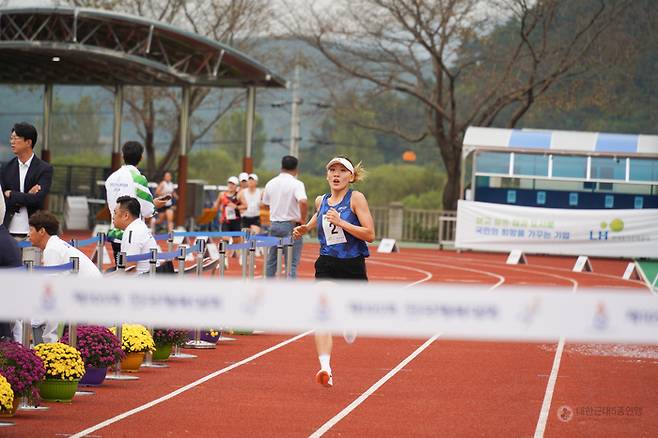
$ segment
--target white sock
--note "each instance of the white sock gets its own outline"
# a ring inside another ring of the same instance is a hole
[[[322,370],[325,370],[331,373],[330,359],[330,355],[328,354],[322,354],[318,356]]]

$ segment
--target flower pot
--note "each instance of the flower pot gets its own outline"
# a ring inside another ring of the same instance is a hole
[[[216,344],[218,341],[221,335],[221,331],[217,330],[217,336],[211,336],[209,331],[207,330],[201,330],[200,333],[200,340],[214,344]],[[195,331],[193,330],[189,332],[189,339],[194,341],[195,337]]]
[[[13,405],[11,409],[7,410],[3,408],[0,408],[0,418],[5,418],[14,416],[19,406],[20,402],[20,397],[19,397],[15,395],[14,399],[13,400]]]
[[[78,380],[72,380],[50,379],[47,378],[39,383],[39,391],[41,398],[45,401],[49,401],[70,403],[78,387]]]
[[[141,365],[144,359],[145,352],[127,352],[125,358],[121,362],[121,370],[127,372],[135,372],[139,371]]]
[[[78,384],[81,386],[98,386],[102,384],[106,376],[107,372],[107,367],[101,368],[87,367],[85,373]]]
[[[166,361],[169,357],[173,348],[173,344],[169,344],[159,345],[156,344],[156,349],[154,353],[153,351],[152,358],[153,361]]]

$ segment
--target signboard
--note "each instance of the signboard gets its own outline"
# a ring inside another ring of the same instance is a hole
[[[572,270],[574,272],[581,272],[585,271],[588,272],[592,272],[592,269],[591,264],[588,257],[586,256],[579,256]]]
[[[460,200],[458,205],[456,238],[455,245],[457,249],[509,252],[511,248],[518,249],[525,253],[537,253],[582,256],[622,257],[635,258],[641,257],[658,258],[658,209],[607,210],[563,209],[528,207]]]
[[[525,256],[521,250],[517,249],[516,249],[512,251],[511,251],[506,261],[506,264],[516,265],[517,264],[527,264],[527,260]]]
[[[377,252],[380,253],[384,253],[399,252],[395,239],[383,238],[385,239],[382,239],[378,247]]]

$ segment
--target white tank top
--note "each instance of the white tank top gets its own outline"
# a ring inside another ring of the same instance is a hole
[[[170,195],[174,193],[174,183],[170,181],[171,182],[164,181],[162,193],[162,195]]]
[[[256,217],[260,215],[261,193],[261,188],[256,188],[252,194],[248,189],[243,189],[244,197],[247,204],[247,208],[242,216],[249,217]]]

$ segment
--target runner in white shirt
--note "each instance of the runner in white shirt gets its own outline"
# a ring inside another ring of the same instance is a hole
[[[55,266],[65,264],[70,262],[71,257],[77,257],[79,261],[79,275],[89,277],[101,277],[101,273],[92,261],[83,253],[58,237],[59,223],[57,219],[52,213],[45,211],[38,211],[29,218],[29,239],[33,246],[43,251],[42,260],[43,266]],[[43,342],[57,342],[57,322],[32,319],[33,332],[36,344]],[[61,271],[61,275],[68,275],[70,271]]]
[[[127,256],[149,253],[150,249],[159,249],[158,245],[147,226],[139,217],[140,211],[140,206],[137,199],[127,196],[123,196],[117,199],[117,205],[114,212],[115,224],[119,229],[123,230],[123,237],[121,243],[121,251],[126,253]],[[137,262],[137,274],[149,273],[149,260],[142,260]]]

